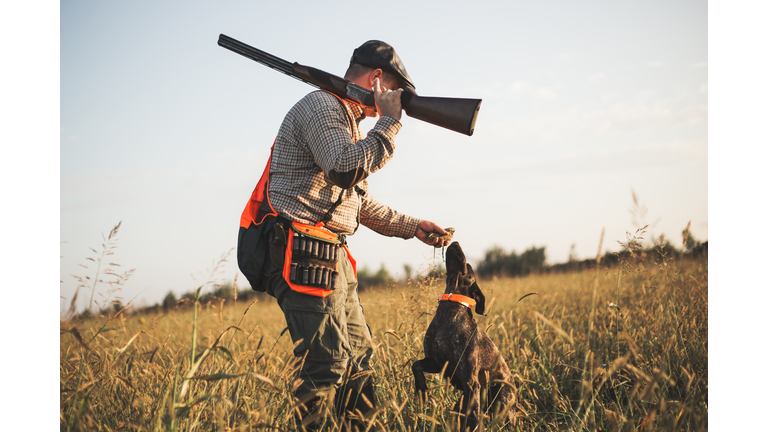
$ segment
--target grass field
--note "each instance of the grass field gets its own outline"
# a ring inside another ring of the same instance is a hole
[[[501,351],[515,375],[521,416],[513,430],[707,430],[708,420],[708,259],[695,260],[676,255],[664,257],[628,257],[617,266],[566,274],[543,274],[513,279],[480,280],[487,302],[487,315],[475,317]],[[292,346],[281,311],[274,300],[264,296],[255,302],[216,301],[192,307],[181,306],[162,314],[105,316],[84,321],[61,321],[60,366],[60,430],[106,431],[123,430],[223,431],[294,430],[291,420],[293,375]],[[360,294],[373,335],[375,383],[379,409],[368,423],[368,430],[401,431],[452,431],[450,410],[460,394],[433,375],[427,375],[432,389],[428,405],[421,407],[415,402],[411,363],[423,357],[422,340],[445,280],[427,279]],[[337,419],[329,418],[324,430],[341,430]],[[489,419],[485,419],[480,430],[502,430]]]

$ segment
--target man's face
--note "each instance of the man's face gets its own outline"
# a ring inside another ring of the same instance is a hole
[[[387,89],[392,90],[396,90],[401,88],[405,88],[405,84],[398,76],[393,73],[389,72],[383,72],[379,78],[382,85]]]
[[[384,73],[380,79],[383,86],[390,90],[396,90],[400,88],[404,88],[405,86],[399,78],[393,74],[389,73]]]
[[[401,79],[397,76],[391,73],[385,73],[380,69],[376,69],[366,73],[362,74],[355,78],[349,81],[363,88],[369,88],[373,91],[375,80],[378,78],[382,87],[387,90],[396,90],[404,87]],[[376,117],[377,115],[376,110],[370,109],[364,113],[368,117]]]

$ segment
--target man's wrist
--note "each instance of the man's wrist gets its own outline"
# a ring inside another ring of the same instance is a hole
[[[380,116],[374,128],[379,131],[383,134],[389,137],[393,140],[395,136],[403,126],[396,118],[385,114]]]
[[[401,237],[407,240],[408,239],[415,238],[419,228],[418,228],[421,221],[420,219],[408,216],[406,214],[404,224],[405,227],[404,234],[407,234]],[[412,234],[409,236],[405,236],[410,232]]]
[[[400,121],[393,116],[392,116],[388,114],[382,114],[380,117],[379,121],[384,121],[389,125],[401,125]]]

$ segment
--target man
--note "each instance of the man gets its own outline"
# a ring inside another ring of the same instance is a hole
[[[401,127],[401,94],[405,86],[415,87],[399,57],[391,46],[381,41],[368,41],[354,51],[344,78],[362,87],[373,89],[379,118],[366,137],[360,136],[359,123],[365,116],[362,107],[323,91],[316,91],[303,98],[287,113],[274,144],[269,165],[266,197],[260,205],[261,212],[278,215],[264,220],[267,232],[276,224],[282,232],[267,235],[267,242],[282,238],[284,229],[294,223],[323,226],[333,233],[345,236],[354,234],[361,224],[383,235],[408,239],[414,237],[429,245],[440,248],[448,242],[429,236],[430,232],[445,236],[445,231],[435,223],[402,214],[376,201],[369,192],[367,177],[383,167],[394,155],[396,135]],[[338,274],[333,289],[312,295],[297,291],[286,279],[284,245],[278,242],[283,248],[271,248],[270,259],[265,259],[255,289],[274,296],[284,313],[293,343],[303,340],[295,349],[295,356],[303,361],[298,377],[301,381],[295,395],[310,407],[318,399],[312,397],[321,389],[336,388],[336,408],[341,412],[359,410],[365,414],[375,404],[371,374],[348,380],[355,374],[369,370],[372,351],[371,336],[359,300],[355,272],[346,247],[339,249]],[[245,228],[251,225],[252,218],[241,224],[238,258],[242,269],[249,259],[239,256]]]

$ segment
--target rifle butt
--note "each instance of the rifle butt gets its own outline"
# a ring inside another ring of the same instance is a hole
[[[401,96],[401,102],[404,110],[408,116],[414,118],[470,136],[474,133],[475,124],[482,100],[478,99],[447,98],[439,97],[424,97],[416,95],[411,89],[407,88]]]

